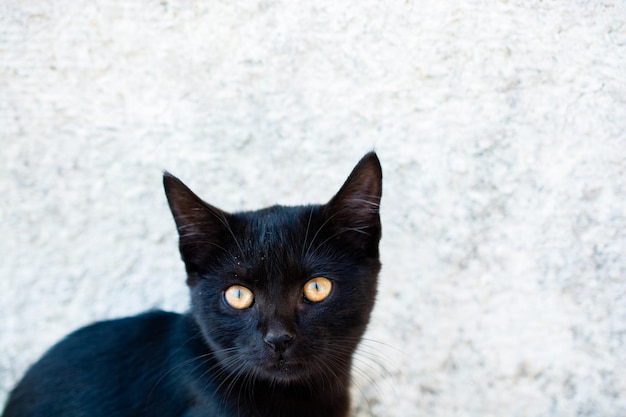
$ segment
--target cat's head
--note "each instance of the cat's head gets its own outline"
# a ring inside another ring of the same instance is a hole
[[[253,375],[276,382],[288,383],[330,374],[344,380],[349,372],[351,357],[367,325],[374,302],[380,265],[378,245],[381,235],[379,206],[382,190],[382,174],[379,161],[375,153],[369,153],[360,161],[339,191],[327,204],[291,207],[275,206],[255,211],[228,213],[204,202],[179,180],[166,172],[164,176],[165,191],[180,235],[180,251],[187,270],[192,302],[191,312],[202,331],[204,337],[223,367],[229,372]]]

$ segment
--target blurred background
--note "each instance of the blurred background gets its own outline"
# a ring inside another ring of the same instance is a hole
[[[376,310],[355,369],[354,416],[625,416],[626,408],[626,4],[622,1],[383,1],[218,1],[39,1],[2,0],[0,4],[0,404],[28,366],[63,335],[91,321],[134,314],[154,307],[184,312],[189,304],[175,228],[162,191],[161,172],[166,168],[211,203],[232,212],[271,204],[324,203],[336,192],[362,154],[375,148],[384,167],[382,270]]]

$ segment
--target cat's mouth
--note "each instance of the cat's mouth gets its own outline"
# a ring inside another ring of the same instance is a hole
[[[290,383],[301,379],[305,374],[305,364],[296,361],[281,359],[277,359],[277,360],[269,362],[263,365],[260,370],[262,375],[266,377],[267,379],[278,382]]]

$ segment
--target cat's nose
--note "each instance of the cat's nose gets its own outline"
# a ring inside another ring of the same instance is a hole
[[[265,343],[269,345],[273,349],[278,352],[284,352],[288,345],[293,341],[294,337],[293,335],[283,332],[275,332],[271,331],[266,334],[264,339]]]

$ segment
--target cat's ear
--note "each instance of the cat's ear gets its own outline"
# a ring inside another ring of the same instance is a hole
[[[229,214],[203,201],[180,180],[168,172],[164,172],[163,181],[166,196],[178,230],[180,251],[191,279],[193,274],[201,272],[211,260],[219,251],[223,251],[223,242],[225,234],[228,230]]]
[[[377,252],[377,246],[381,236],[381,229],[379,209],[382,192],[382,171],[379,159],[374,152],[370,152],[361,159],[339,191],[325,207],[330,222],[340,232],[348,236],[350,240],[356,243],[366,244]]]

